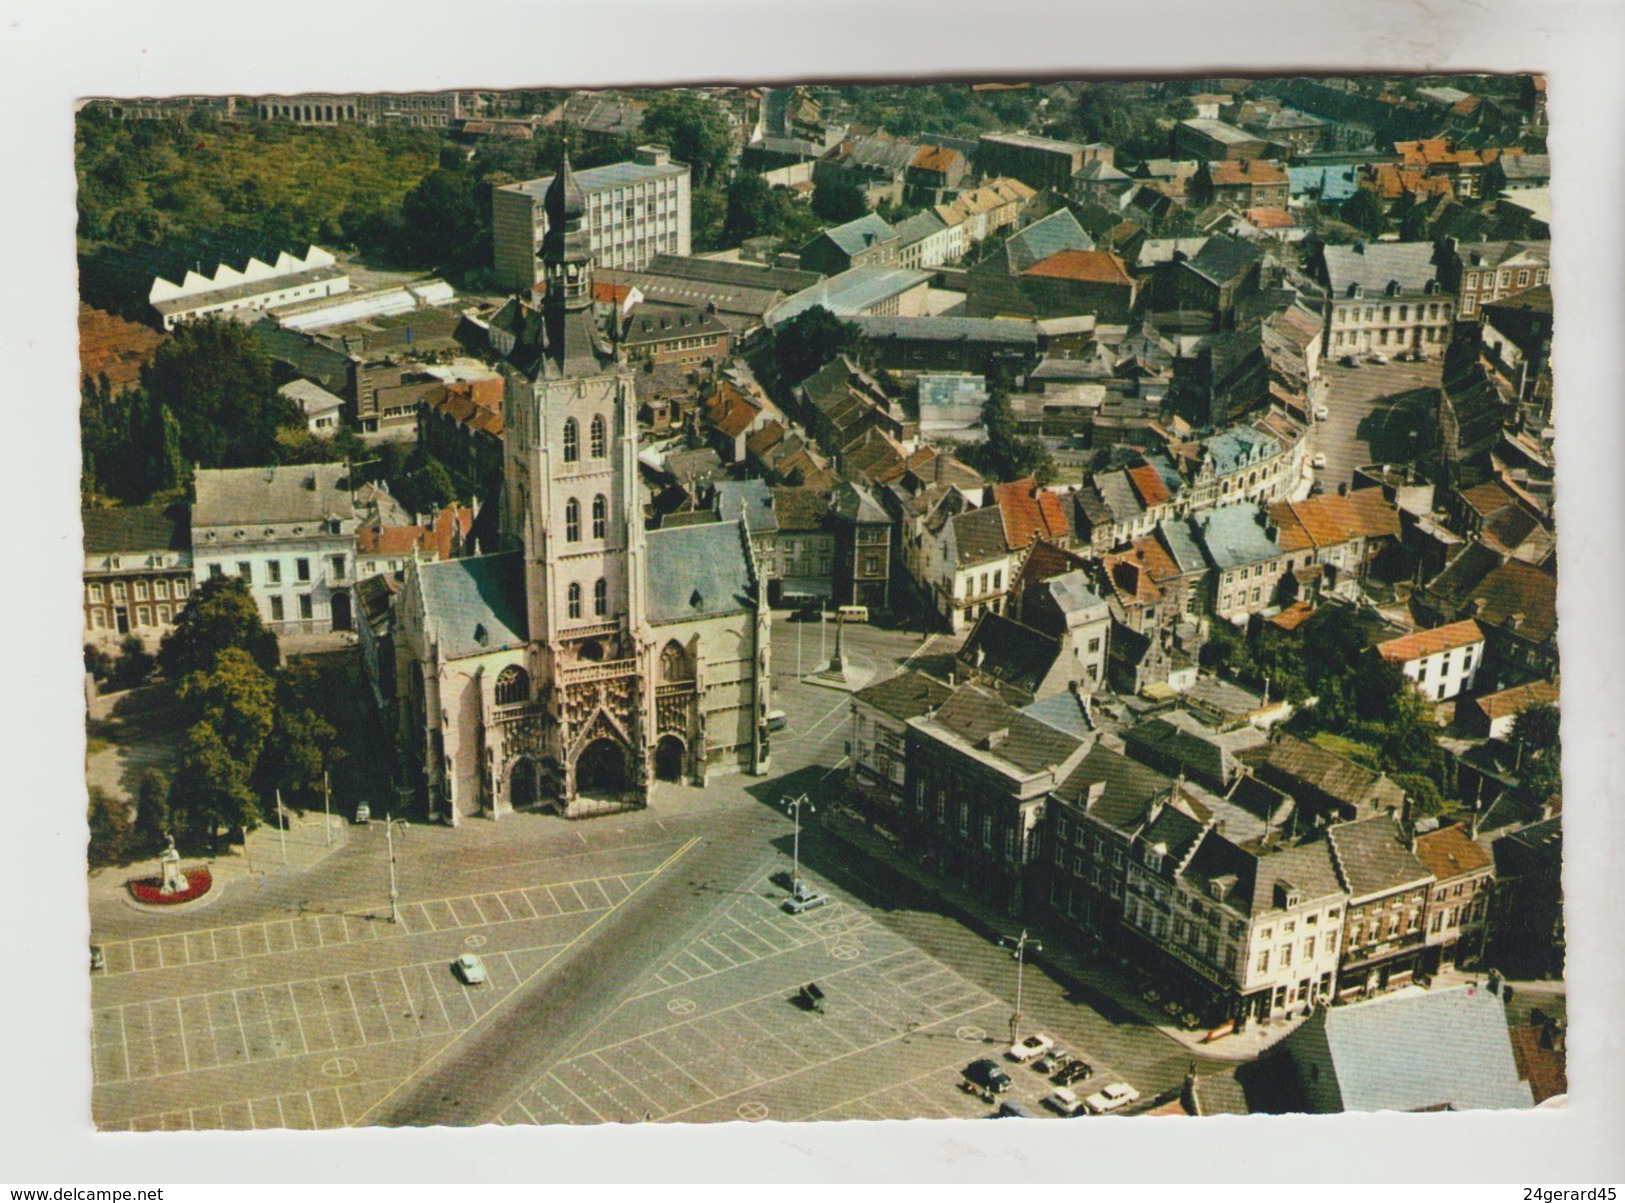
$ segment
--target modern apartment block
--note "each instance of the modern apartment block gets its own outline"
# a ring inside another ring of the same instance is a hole
[[[691,179],[688,165],[673,162],[664,146],[641,146],[630,161],[581,171],[574,174],[587,205],[583,223],[597,267],[635,271],[645,268],[658,253],[688,256],[691,252]],[[499,286],[512,290],[527,289],[540,278],[536,254],[548,226],[542,201],[552,181],[551,176],[505,186],[494,191],[492,218],[493,264]]]

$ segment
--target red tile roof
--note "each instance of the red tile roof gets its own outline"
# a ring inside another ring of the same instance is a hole
[[[1143,505],[1148,508],[1169,500],[1172,494],[1156,469],[1147,463],[1128,470],[1128,475]]]
[[[951,148],[929,145],[923,146],[911,165],[914,169],[944,173],[948,172],[953,166],[959,152]]]
[[[1287,184],[1288,179],[1286,173],[1279,165],[1265,160],[1220,160],[1209,169],[1214,187]]]
[[[1305,622],[1314,612],[1313,606],[1308,601],[1297,601],[1268,620],[1279,628],[1286,631],[1293,631]]]
[[[1542,1029],[1531,1025],[1510,1030],[1513,1055],[1519,1078],[1529,1083],[1533,1100],[1538,1104],[1552,1097],[1568,1094],[1565,1050],[1546,1047]]]
[[[1362,536],[1368,538],[1397,537],[1401,534],[1397,509],[1384,496],[1380,487],[1371,487],[1340,496],[1327,494],[1297,502],[1274,503],[1268,508],[1279,529],[1279,543],[1287,552],[1336,546]]]
[[[1417,632],[1378,644],[1376,649],[1383,659],[1391,663],[1400,664],[1443,651],[1482,642],[1484,638],[1483,631],[1474,619],[1465,620]]]
[[[1059,498],[1047,490],[1040,489],[1033,478],[995,485],[994,496],[1004,521],[1007,544],[1013,549],[1027,546],[1036,537],[1060,538],[1070,536],[1071,530]]]
[[[728,438],[737,438],[762,414],[760,408],[735,387],[726,381],[722,381],[706,404],[707,417],[713,427]]]
[[[1297,224],[1294,217],[1286,210],[1278,208],[1260,207],[1246,210],[1244,216],[1254,226],[1260,229],[1281,229],[1293,227]]]
[[[1055,253],[1026,269],[1023,275],[1077,280],[1083,282],[1132,285],[1132,281],[1120,259],[1109,252],[1068,250]]]
[[[1484,870],[1493,865],[1493,856],[1471,837],[1461,825],[1451,825],[1416,837],[1415,854],[1440,883],[1459,876]]]
[[[1479,709],[1491,720],[1518,714],[1528,708],[1538,705],[1556,705],[1559,700],[1559,686],[1554,682],[1536,681],[1479,697],[1473,700]]]
[[[1453,197],[1453,190],[1447,176],[1427,176],[1425,167],[1419,166],[1382,164],[1375,168],[1375,180],[1376,190],[1383,199],[1396,200],[1404,195],[1418,193],[1426,197]]]

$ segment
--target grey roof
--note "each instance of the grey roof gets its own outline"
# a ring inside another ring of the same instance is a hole
[[[838,226],[825,230],[813,240],[826,239],[833,243],[848,256],[855,256],[876,244],[895,238],[896,234],[890,224],[871,211],[859,218]]]
[[[1260,462],[1280,452],[1280,443],[1271,436],[1249,425],[1242,424],[1225,430],[1203,441],[1203,446],[1217,474],[1227,475]]]
[[[1023,228],[1008,238],[1003,249],[1009,272],[1019,273],[1062,251],[1091,251],[1096,249],[1096,242],[1087,234],[1069,209],[1062,209]]]
[[[772,488],[777,523],[780,530],[802,533],[819,532],[825,529],[830,500],[829,493],[814,488],[781,486]]]
[[[1121,521],[1135,517],[1144,512],[1144,506],[1127,472],[1122,470],[1098,475],[1092,479],[1096,490],[1112,514],[1114,521]]]
[[[1030,695],[1035,693],[1049,675],[1061,653],[1059,640],[996,612],[988,611],[980,616],[957,656],[959,662],[1004,684],[1010,685]]]
[[[302,379],[297,379],[284,385],[278,390],[279,394],[291,400],[300,407],[302,413],[308,417],[343,407],[343,399],[311,381]]]
[[[1210,674],[1201,674],[1185,695],[1189,702],[1224,716],[1237,717],[1251,713],[1262,706],[1262,696],[1250,692],[1231,682]]]
[[[1245,504],[1215,508],[1197,519],[1201,539],[1211,561],[1220,571],[1278,558],[1282,553],[1277,539],[1267,528],[1267,512],[1255,505]]]
[[[1104,607],[1106,603],[1088,586],[1088,578],[1082,570],[1076,569],[1051,578],[1044,583],[1060,612],[1064,615],[1084,614]]]
[[[627,161],[620,163],[571,172],[576,183],[584,195],[677,175],[688,174],[688,165],[676,163],[657,165]],[[543,201],[554,177],[548,176],[503,186],[501,190],[528,194],[538,203]]]
[[[1128,831],[1138,826],[1153,800],[1167,792],[1174,784],[1170,778],[1118,752],[1097,743],[1055,792],[1058,796],[1081,804],[1087,798],[1091,784],[1103,783],[1105,787],[1101,797],[1088,807],[1088,814],[1115,830]]]
[[[1094,728],[1089,718],[1084,701],[1076,692],[1068,689],[1022,707],[1021,712],[1027,716],[1081,740],[1091,738],[1094,733]]]
[[[1205,571],[1208,565],[1188,519],[1164,520],[1157,528],[1157,534],[1182,573]]]
[[[1037,324],[1025,319],[1000,319],[941,316],[917,317],[854,315],[850,320],[872,341],[902,339],[950,342],[994,342],[1031,347],[1037,347]]]
[[[1210,239],[1206,235],[1197,237],[1147,239],[1141,244],[1135,260],[1135,266],[1143,270],[1161,263],[1172,261],[1177,253],[1189,259],[1200,253]]]
[[[849,523],[880,524],[890,525],[891,517],[871,493],[861,485],[849,482],[842,482],[835,487],[831,497],[830,511]]]
[[[1184,120],[1180,124],[1198,131],[1218,141],[1228,144],[1258,141],[1254,135],[1220,120],[1209,118],[1193,118]]]
[[[910,246],[948,227],[932,209],[927,209],[906,219],[893,228],[898,240],[900,248]]]
[[[818,273],[789,268],[754,265],[747,263],[661,253],[656,255],[643,270],[644,274],[773,291],[792,293],[816,283],[820,277]]]
[[[949,733],[963,743],[978,746],[1000,731],[1007,733],[992,748],[977,748],[981,754],[1009,765],[1025,776],[1062,764],[1081,747],[1082,741],[1023,714],[984,689],[974,686],[963,686],[938,708],[931,718],[914,720],[915,724]]]
[[[1085,144],[1060,140],[1019,132],[990,132],[981,134],[980,141],[984,143],[1000,144],[1024,148],[1047,150],[1070,154],[1086,150]]]
[[[854,268],[823,280],[775,306],[769,315],[772,325],[782,323],[811,308],[822,307],[838,317],[853,316],[872,306],[930,281],[932,273],[877,263]]]
[[[773,490],[765,481],[754,479],[741,481],[723,480],[715,483],[714,510],[725,522],[734,522],[743,514],[747,528],[753,534],[772,532],[779,528],[774,506]]]
[[[1357,243],[1352,246],[1327,246],[1323,251],[1329,287],[1334,296],[1346,296],[1351,285],[1359,285],[1366,295],[1381,295],[1392,282],[1403,292],[1419,292],[1436,279],[1433,244],[1425,242]]]
[[[1397,807],[1403,803],[1404,792],[1384,775],[1310,742],[1282,733],[1274,739],[1259,762],[1271,774],[1304,783],[1335,799],[1363,808],[1391,805]]]
[[[1006,554],[1009,549],[1006,539],[1002,513],[996,505],[959,514],[951,518],[959,564],[963,566],[989,560]]]
[[[447,659],[458,659],[521,646],[527,642],[527,625],[523,577],[523,553],[518,551],[414,565],[422,593],[427,630]]]
[[[1121,732],[1121,736],[1128,750],[1133,753],[1137,747],[1170,759],[1192,774],[1218,781],[1227,781],[1236,770],[1237,766],[1233,756],[1215,742],[1168,719],[1159,717],[1147,720]]]
[[[908,168],[921,151],[919,144],[870,135],[858,138],[844,159],[848,166],[884,172],[900,173]]]
[[[1432,874],[1411,850],[1396,819],[1384,814],[1330,827],[1328,834],[1340,876],[1352,896],[1358,900],[1432,880]]]
[[[96,555],[140,552],[181,551],[189,547],[187,515],[184,506],[131,506],[108,509],[82,509],[83,547],[84,553]]]
[[[661,624],[739,612],[754,608],[752,572],[741,533],[734,523],[668,528],[647,532],[648,574],[647,611],[650,623]]]
[[[854,698],[879,710],[894,718],[905,722],[937,708],[951,696],[953,691],[950,687],[919,672],[905,670],[855,692]]]
[[[1096,159],[1087,163],[1073,176],[1073,180],[1082,180],[1090,182],[1103,181],[1115,182],[1119,181],[1128,182],[1132,178],[1109,163]]]
[[[1263,251],[1253,244],[1229,235],[1220,234],[1207,239],[1201,249],[1185,263],[1186,267],[1208,281],[1222,285],[1242,275],[1263,258]]]
[[[1498,161],[1508,183],[1530,180],[1549,181],[1551,173],[1550,156],[1545,154],[1527,154],[1519,156],[1502,156]]]
[[[193,527],[221,526],[254,523],[318,522],[329,517],[347,520],[355,518],[352,496],[346,484],[347,465],[336,463],[253,468],[200,470],[195,477],[196,500],[192,515]]]
[[[1285,1043],[1294,1053],[1324,1041],[1344,1111],[1399,1111],[1527,1108],[1534,1104],[1528,1084],[1519,1080],[1503,1002],[1494,992],[1470,984],[1450,989],[1409,989],[1361,1003],[1320,1010]]]

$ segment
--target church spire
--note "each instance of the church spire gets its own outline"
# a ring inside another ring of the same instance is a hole
[[[592,300],[592,254],[589,236],[582,224],[586,209],[584,195],[571,167],[566,138],[563,148],[560,167],[543,198],[548,227],[539,252],[543,268],[546,307],[550,310],[577,311],[590,307]]]

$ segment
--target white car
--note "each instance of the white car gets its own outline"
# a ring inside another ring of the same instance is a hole
[[[1092,1094],[1085,1099],[1084,1105],[1090,1114],[1098,1115],[1118,1110],[1135,1102],[1140,1096],[1137,1090],[1123,1083],[1112,1083],[1099,1092]]]
[[[1329,419],[1329,408],[1324,405],[1314,406],[1313,415],[1314,419],[1318,421],[1324,421]]]
[[[1065,1087],[1061,1087],[1056,1089],[1043,1100],[1044,1104],[1064,1116],[1070,1117],[1075,1115],[1083,1108],[1084,1104],[1073,1090]]]
[[[1311,460],[1311,466],[1315,469],[1324,469],[1327,464],[1327,457],[1325,453],[1316,453]]]
[[[454,964],[455,971],[464,983],[471,986],[482,984],[487,981],[487,974],[481,958],[473,954],[466,953],[459,956]]]
[[[1022,1064],[1050,1051],[1054,1046],[1054,1040],[1042,1034],[1032,1034],[1015,1044],[1007,1051],[1008,1058]]]
[[[1369,362],[1380,365],[1386,365],[1390,362],[1388,356],[1381,352],[1372,352],[1369,357]]]

